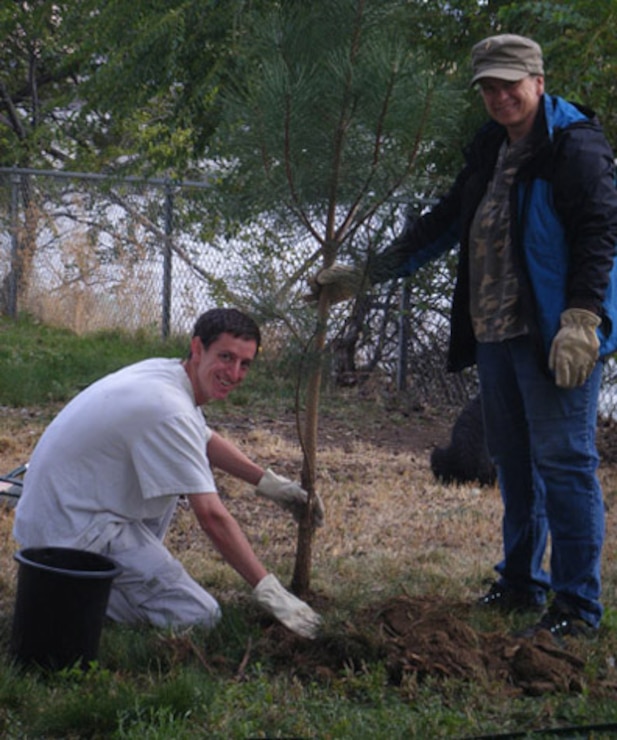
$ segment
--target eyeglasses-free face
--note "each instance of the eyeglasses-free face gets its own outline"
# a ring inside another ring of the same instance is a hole
[[[539,76],[528,76],[515,82],[486,77],[478,82],[479,88],[487,113],[497,122],[504,126],[507,130],[510,141],[520,140],[530,132],[544,91],[544,77]]]

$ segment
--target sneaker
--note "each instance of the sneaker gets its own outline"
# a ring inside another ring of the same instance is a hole
[[[531,593],[505,587],[497,582],[493,582],[488,592],[477,600],[477,606],[508,612],[521,612],[528,611],[540,613],[544,608],[544,604],[539,604]]]
[[[547,631],[556,639],[567,636],[578,637],[592,637],[597,634],[598,629],[587,622],[570,609],[559,603],[554,602],[536,624],[518,633],[518,636],[530,638],[542,631]]]

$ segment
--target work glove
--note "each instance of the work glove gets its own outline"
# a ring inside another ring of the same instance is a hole
[[[309,302],[317,302],[322,290],[326,290],[331,305],[336,304],[355,297],[369,287],[369,282],[364,270],[351,266],[335,263],[330,267],[322,269],[308,279],[309,287],[312,292],[304,297]]]
[[[561,328],[553,340],[549,356],[549,367],[555,376],[557,386],[569,389],[582,385],[590,375],[599,357],[599,342],[596,331],[600,323],[600,318],[594,313],[584,309],[576,308],[571,308],[562,312],[560,319]]]
[[[289,511],[297,522],[300,522],[307,506],[308,494],[300,485],[267,469],[256,487],[256,493],[274,502],[284,509]],[[313,499],[312,524],[317,527],[322,526],[324,522],[324,511],[323,502],[316,492]]]
[[[274,574],[270,573],[263,578],[253,590],[253,596],[259,605],[271,614],[289,629],[299,635],[311,639],[315,638],[321,622],[320,616],[307,604],[286,590],[281,584]]]
[[[311,293],[303,297],[309,302],[316,303],[322,290],[327,290],[330,303],[335,304],[355,297],[377,283],[381,283],[404,274],[404,266],[409,256],[407,252],[405,239],[397,239],[380,254],[371,253],[368,258],[366,266],[362,268],[336,263],[329,267],[322,269],[308,279]]]

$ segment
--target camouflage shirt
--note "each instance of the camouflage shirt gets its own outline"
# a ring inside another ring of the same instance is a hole
[[[517,170],[530,153],[527,141],[523,140],[509,145],[507,141],[501,146],[492,179],[474,217],[470,232],[470,311],[475,335],[478,342],[491,342],[500,341],[527,333],[528,329],[522,317],[519,308],[521,293],[513,255],[513,247],[510,235],[510,209],[509,192]]]

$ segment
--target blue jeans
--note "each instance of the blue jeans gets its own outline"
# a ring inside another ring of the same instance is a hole
[[[600,362],[582,387],[562,390],[540,366],[530,338],[521,337],[498,343],[478,343],[477,359],[488,448],[496,468],[504,506],[503,525],[504,559],[496,567],[502,585],[534,594],[538,603],[544,603],[549,587],[554,591],[556,600],[596,627],[601,620],[601,554],[604,537],[604,502],[597,475],[598,457],[595,440],[602,367]],[[541,566],[549,534],[551,541],[550,577]]]

